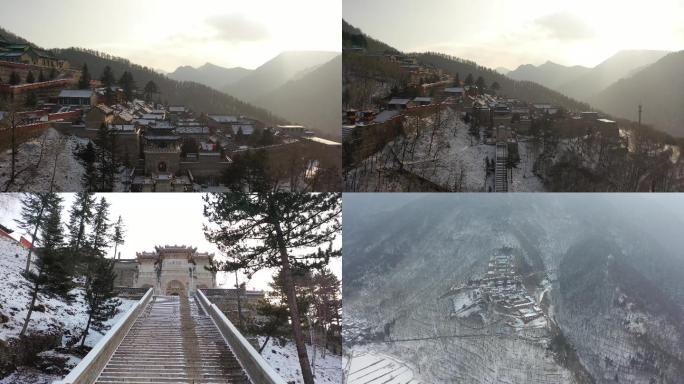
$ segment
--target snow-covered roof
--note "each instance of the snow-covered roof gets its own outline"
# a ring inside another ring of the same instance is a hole
[[[254,133],[254,126],[250,124],[233,124],[232,127],[233,133],[237,135],[240,130],[242,130],[243,135],[250,135]]]
[[[92,97],[94,91],[90,90],[62,90],[59,95],[58,97],[63,98],[88,98]]]
[[[449,87],[444,89],[444,92],[449,93],[462,93],[464,92],[464,88],[462,87]]]
[[[373,121],[377,123],[383,123],[398,115],[400,113],[397,111],[383,111],[377,115],[374,119]]]
[[[390,100],[389,105],[405,105],[409,103],[410,101],[410,99],[404,98],[394,98]]]
[[[218,123],[237,123],[238,121],[238,117],[234,116],[226,115],[208,115],[208,117]]]
[[[309,137],[308,140],[322,144],[332,146],[339,146],[342,144],[341,143],[326,139],[318,137]]]

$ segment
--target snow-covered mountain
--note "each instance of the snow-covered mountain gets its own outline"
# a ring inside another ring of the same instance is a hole
[[[418,365],[426,382],[445,383],[455,378],[474,383],[512,382],[607,383],[618,377],[620,383],[671,383],[684,374],[684,328],[681,316],[684,309],[684,257],[680,254],[684,241],[675,233],[683,226],[684,199],[672,197],[655,198],[641,195],[475,195],[429,194],[418,198],[399,195],[363,196],[345,200],[343,276],[345,283],[345,324],[357,324],[360,335],[346,334],[345,344],[351,348],[357,341],[368,342],[389,329],[393,339],[440,336],[431,340],[382,344],[381,351]],[[474,278],[483,277],[491,256],[501,249],[510,249],[519,257],[528,289],[549,318],[546,328],[509,331],[500,328],[500,313],[490,304],[482,306],[475,317],[454,316],[452,299],[444,297]],[[397,210],[372,209],[372,200],[382,198],[384,204],[397,203]],[[440,337],[475,333],[479,337],[465,338]],[[544,281],[526,279],[532,276],[544,276]]]

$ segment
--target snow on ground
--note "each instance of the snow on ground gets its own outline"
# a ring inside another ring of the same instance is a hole
[[[439,124],[434,124],[435,116],[427,117],[407,117],[407,126],[421,127],[417,141],[414,135],[400,137],[390,142],[379,152],[365,160],[347,175],[347,189],[357,191],[397,191],[420,190],[421,186],[410,182],[406,176],[397,174],[398,164],[395,160],[395,155],[401,159],[404,165],[404,169],[435,184],[443,189],[470,192],[482,192],[488,190],[488,185],[485,164],[485,159],[495,160],[496,146],[483,143],[482,138],[473,137],[469,132],[469,126],[460,120],[459,113],[447,107],[442,113]],[[543,183],[532,171],[536,157],[531,143],[519,142],[521,161],[517,168],[513,168],[513,181],[509,189],[513,191],[544,191]],[[404,148],[413,148],[415,140],[415,147],[412,155]]]
[[[286,346],[281,346],[271,338],[268,344],[263,350],[262,355],[265,359],[283,378],[287,382],[293,382],[297,384],[303,383],[301,376],[300,366],[295,345],[291,342],[287,342]],[[320,384],[338,384],[342,382],[342,359],[340,355],[336,355],[329,352],[323,358],[323,349],[317,347],[316,351],[315,368],[315,383]],[[307,350],[310,362],[313,360],[313,348],[307,344]],[[265,337],[259,337],[259,345],[263,344]]]
[[[422,382],[414,369],[409,364],[387,354],[377,352],[363,348],[356,347],[351,350],[351,354],[345,357],[344,365],[345,367],[345,374],[348,384],[370,384],[374,383],[393,384],[421,384]]]
[[[0,325],[0,340],[6,341],[11,338],[18,337],[27,313],[27,308],[30,301],[29,289],[25,284],[26,280],[21,275],[25,267],[27,250],[14,241],[3,237],[0,241],[0,312],[8,317],[8,321]],[[40,296],[36,303],[42,310],[34,310],[29,323],[28,332],[63,333],[62,346],[66,346],[67,342],[81,335],[87,321],[86,307],[84,301],[82,289],[75,289],[73,293],[77,296],[75,301],[69,304],[59,299]],[[21,370],[9,378],[14,377],[13,381],[6,377],[0,384],[7,382],[18,383],[43,383],[38,379],[31,379],[37,374],[33,370]],[[106,322],[108,326],[114,325],[137,300],[121,299],[121,304],[115,317]],[[91,329],[86,339],[86,345],[93,347],[106,332],[106,329],[101,332]],[[81,360],[73,355],[69,363],[74,366]],[[24,375],[21,380],[18,375]]]
[[[509,191],[514,192],[542,192],[546,190],[541,179],[533,173],[534,164],[536,160],[537,156],[533,143],[526,141],[518,141],[518,149],[520,158],[520,162],[517,167],[512,169],[512,178],[511,183],[509,186]]]
[[[49,384],[54,381],[62,379],[62,376],[50,375],[46,374],[39,371],[35,369],[21,367],[7,377],[0,379],[0,384]]]
[[[54,182],[54,191],[70,192],[82,190],[81,178],[85,170],[73,154],[77,144],[85,144],[89,140],[79,138],[75,136],[64,136],[53,128],[49,128],[41,136],[23,143],[18,147],[17,162],[17,171],[22,171],[8,191],[35,192],[44,192],[48,190],[52,178],[52,174],[55,164],[55,156],[57,156],[57,164]],[[0,154],[0,190],[4,190],[11,174],[11,150]]]

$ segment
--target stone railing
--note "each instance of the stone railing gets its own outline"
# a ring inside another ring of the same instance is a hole
[[[253,383],[266,384],[286,384],[285,380],[272,368],[227,318],[216,305],[210,302],[201,290],[198,290],[196,294],[198,301],[204,310],[211,318],[223,336],[225,340],[241,364]]]
[[[140,301],[130,309],[120,321],[110,329],[107,333],[66,377],[60,381],[53,382],[53,384],[89,384],[94,383],[138,317],[151,300],[153,295],[153,290],[150,288]]]

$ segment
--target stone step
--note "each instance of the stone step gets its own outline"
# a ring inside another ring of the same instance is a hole
[[[187,298],[156,296],[135,322],[95,383],[225,383],[249,384],[250,382],[230,349],[225,343],[222,336],[209,317],[200,309],[195,301]]]

